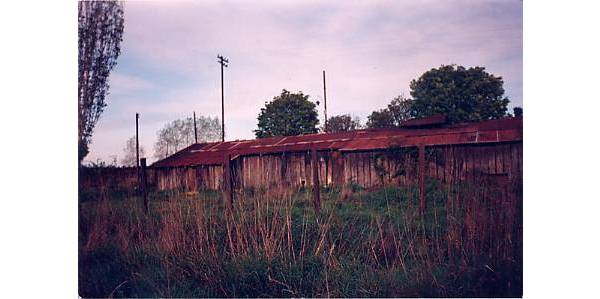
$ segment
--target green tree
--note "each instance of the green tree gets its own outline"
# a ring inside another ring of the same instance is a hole
[[[522,117],[523,115],[523,108],[521,107],[514,107],[513,109],[513,113],[514,117]]]
[[[88,153],[93,130],[106,105],[105,98],[109,88],[108,79],[110,72],[114,67],[120,52],[120,46],[124,27],[123,8],[121,2],[111,1],[79,1],[78,6],[78,90],[79,113],[78,134],[79,164]]]
[[[351,117],[348,113],[343,115],[333,116],[327,120],[327,127],[325,131],[328,133],[342,132],[355,130],[361,128],[360,119],[357,117]]]
[[[317,133],[317,126],[319,122],[315,104],[308,100],[309,96],[302,93],[291,93],[284,89],[280,95],[275,97],[271,102],[266,102],[258,117],[258,129],[254,131],[257,138],[263,138],[275,136],[289,136],[305,134]]]
[[[466,68],[462,66],[450,65],[443,65],[438,68],[434,68],[426,72],[417,79],[410,82],[412,101],[411,115],[418,118],[431,116],[437,114],[446,114],[450,123],[465,122],[501,118],[507,116],[507,106],[509,99],[504,97],[503,78],[487,73],[483,67],[476,67]]]
[[[373,111],[371,115],[368,116],[368,120],[366,126],[369,128],[379,128],[396,127],[400,126],[402,122],[411,118],[412,118],[412,105],[413,101],[403,95],[399,95],[393,99],[387,106],[386,108],[377,111]]]
[[[402,122],[411,118],[412,100],[407,98],[403,95],[400,95],[395,98],[388,104],[387,108],[392,115],[394,121],[394,125],[399,127]]]
[[[366,126],[369,128],[387,128],[396,126],[393,113],[387,108],[385,108],[378,111],[374,111],[368,116]]]

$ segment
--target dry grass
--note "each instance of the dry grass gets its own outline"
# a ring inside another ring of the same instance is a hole
[[[482,297],[521,296],[522,245],[520,185],[497,188],[475,188],[471,186],[444,186],[431,181],[428,185],[428,212],[424,219],[419,216],[415,188],[385,188],[369,192],[324,192],[324,207],[318,216],[313,211],[309,192],[272,189],[239,196],[231,210],[225,208],[220,197],[201,193],[191,196],[174,196],[163,199],[152,198],[150,215],[144,215],[139,198],[82,203],[80,209],[80,295],[84,297],[122,296],[127,297],[273,297],[374,297],[471,296]]]

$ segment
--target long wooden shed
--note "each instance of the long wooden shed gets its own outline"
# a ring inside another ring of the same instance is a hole
[[[338,186],[353,184],[368,188],[379,186],[383,184],[410,184],[417,181],[418,147],[425,150],[424,172],[427,176],[447,182],[467,180],[486,175],[504,181],[521,180],[522,168],[522,143],[523,137],[522,118],[509,118],[451,125],[445,124],[443,116],[431,118],[407,121],[399,128],[357,130],[348,132],[312,134],[308,135],[194,144],[152,165],[155,170],[158,190],[175,189],[189,191],[204,189],[221,189],[225,180],[230,181],[231,187],[239,190],[247,188],[266,188],[274,186],[284,186],[295,187],[312,185],[313,179],[311,150],[316,153],[318,177],[321,185]]]

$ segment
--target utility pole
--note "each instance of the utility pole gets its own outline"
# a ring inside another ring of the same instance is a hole
[[[327,105],[326,88],[326,83],[325,74],[325,70],[323,70],[323,80],[324,98],[324,110],[325,122],[324,126],[326,133],[327,131],[327,124],[328,126],[327,119]]]
[[[316,213],[320,212],[321,205],[320,200],[320,193],[319,170],[319,160],[316,149],[312,147],[311,152],[312,171],[313,175],[313,200]]]
[[[139,144],[138,129],[138,125],[139,113],[136,113],[136,166],[138,169],[140,165],[139,156]]]
[[[140,175],[140,171],[139,166],[140,168],[139,151],[139,144],[138,129],[138,125],[139,113],[136,113],[136,167],[138,175],[138,180],[139,182]]]
[[[195,143],[198,143],[197,134],[196,118],[195,111],[193,113],[193,119],[194,129]]]
[[[224,94],[223,75],[223,67],[228,67],[228,65],[229,61],[227,59],[220,55],[218,55],[218,61],[221,66],[221,81],[222,101],[222,142],[224,142],[225,131],[224,126]]]

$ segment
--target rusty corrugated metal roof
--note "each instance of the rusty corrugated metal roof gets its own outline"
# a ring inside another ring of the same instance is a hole
[[[369,129],[346,132],[313,134],[297,136],[275,137],[251,140],[243,140],[198,144],[194,144],[164,159],[154,163],[152,167],[171,167],[222,164],[226,153],[234,157],[240,156],[288,152],[299,152],[308,151],[313,148],[317,150],[364,151],[383,149],[393,145],[404,147],[422,145],[442,145],[505,142],[522,140],[522,118],[506,118],[504,119],[450,125],[434,128],[401,128]]]
[[[427,126],[442,125],[446,123],[447,119],[445,115],[438,114],[427,118],[412,119],[404,121],[400,124],[400,127],[412,127]]]

